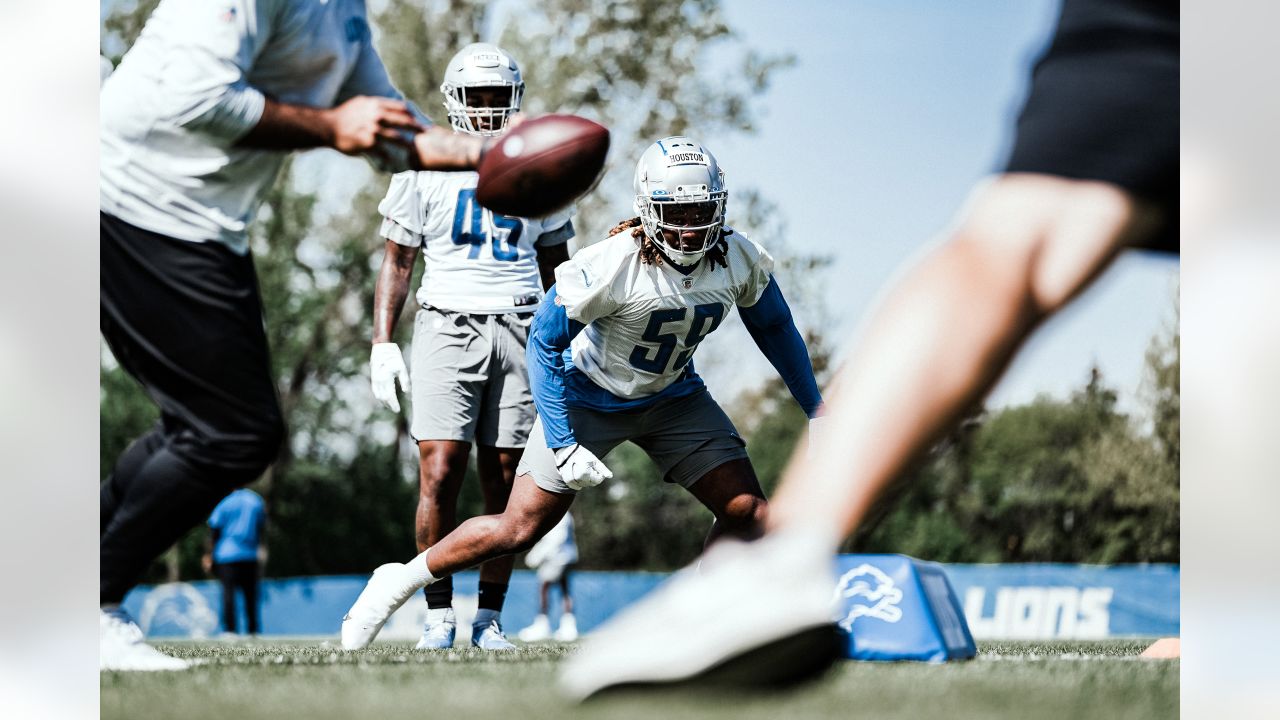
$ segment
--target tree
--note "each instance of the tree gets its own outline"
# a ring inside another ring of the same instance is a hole
[[[1177,468],[1168,464],[1157,438],[1141,432],[1137,422],[1117,409],[1117,395],[1095,367],[1086,385],[1065,401],[1042,397],[1031,403],[976,415],[932,450],[925,460],[900,479],[901,494],[888,505],[886,515],[864,527],[847,548],[862,552],[899,552],[939,561],[962,562],[1176,562],[1178,558],[1178,511]]]

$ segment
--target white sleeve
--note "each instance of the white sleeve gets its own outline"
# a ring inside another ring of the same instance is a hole
[[[736,303],[739,307],[750,307],[756,304],[769,284],[775,262],[771,255],[761,246],[745,237],[735,233],[737,239],[730,238],[730,252],[738,252],[749,271]]]
[[[417,172],[409,171],[393,175],[386,196],[379,204],[378,211],[384,217],[379,233],[382,237],[402,245],[413,247],[421,246],[424,242],[424,212],[417,188]]]
[[[542,229],[534,244],[540,247],[552,246],[565,243],[575,236],[575,230],[571,221],[572,209],[568,208],[540,219],[540,225]]]
[[[607,241],[579,251],[574,257],[558,266],[555,271],[558,302],[563,306],[569,319],[585,324],[614,312],[619,307],[612,293],[613,271],[607,267],[607,253],[600,252]]]
[[[183,127],[202,132],[231,142],[241,137],[258,123],[265,105],[264,93],[248,84],[247,75],[278,23],[278,0],[228,0],[222,3],[184,2],[177,0],[164,0],[152,18],[161,20],[168,55],[166,64],[160,71],[164,92],[158,95],[160,115]]]

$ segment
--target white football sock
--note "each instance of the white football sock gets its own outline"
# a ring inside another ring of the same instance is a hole
[[[408,579],[415,583],[420,587],[424,587],[440,579],[432,575],[427,564],[427,558],[431,548],[429,548],[405,565]]]

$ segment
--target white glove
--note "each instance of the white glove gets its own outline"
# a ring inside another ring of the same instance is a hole
[[[575,444],[554,450],[557,467],[565,483],[572,489],[577,491],[596,486],[605,480],[613,477],[613,473],[588,448]]]
[[[808,420],[808,430],[806,456],[809,461],[814,460],[814,449],[817,443],[819,435],[823,432],[823,428],[825,424],[825,417],[815,417]]]
[[[410,391],[410,378],[400,350],[396,343],[374,343],[371,350],[370,367],[371,384],[373,395],[388,408],[395,412],[399,412],[400,408],[394,382],[398,379],[402,390],[407,393]]]

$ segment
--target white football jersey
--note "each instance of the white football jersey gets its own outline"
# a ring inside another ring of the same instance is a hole
[[[387,239],[410,247],[423,246],[425,270],[417,298],[419,303],[459,312],[494,314],[522,311],[532,312],[543,295],[535,247],[564,243],[573,236],[569,209],[540,219],[515,218],[497,214],[480,206],[475,198],[478,175],[474,172],[405,172],[393,176],[387,195],[378,207],[384,218],[380,234]]]
[[[364,0],[223,0],[219,2],[160,1],[137,40],[102,86],[100,97],[100,209],[132,225],[185,241],[220,241],[241,256],[248,252],[247,226],[288,153],[239,145],[235,142],[259,122],[267,95],[281,102],[329,109],[359,94],[402,98],[389,80],[370,36]]]
[[[642,263],[638,241],[627,230],[580,251],[556,269],[556,293],[569,318],[587,325],[571,342],[571,362],[599,386],[620,397],[630,399],[656,394],[678,379],[700,342],[719,326],[733,306],[751,307],[759,300],[769,282],[774,260],[765,249],[735,231],[727,235],[726,267],[714,266],[705,257],[688,276],[664,262],[659,266]]]

